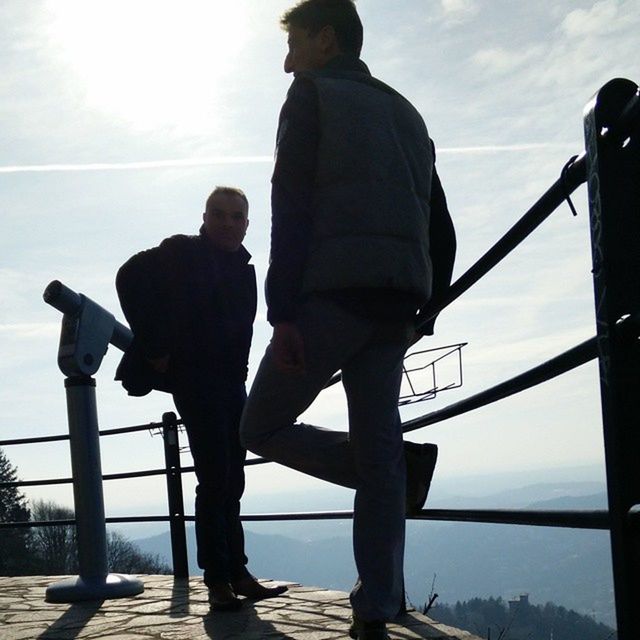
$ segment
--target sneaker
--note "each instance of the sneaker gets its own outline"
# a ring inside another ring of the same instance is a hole
[[[421,511],[426,501],[436,463],[438,451],[437,445],[429,443],[421,444],[405,441],[404,444],[407,473],[406,508],[407,515],[415,515]]]
[[[389,640],[389,636],[386,629],[386,623],[383,621],[367,621],[360,619],[354,612],[349,632],[349,636],[354,640]]]
[[[218,611],[234,611],[239,609],[242,605],[242,600],[236,597],[228,583],[216,583],[209,586],[208,591],[208,600],[211,610]]]

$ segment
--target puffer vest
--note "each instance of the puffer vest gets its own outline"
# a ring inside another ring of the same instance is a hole
[[[424,121],[415,108],[396,91],[365,73],[349,71],[332,70],[303,73],[317,87],[320,133],[312,213],[312,236],[303,282],[303,293],[354,288],[383,288],[411,292],[419,302],[426,302],[431,294],[432,268],[429,252],[429,207],[433,161],[432,147]]]

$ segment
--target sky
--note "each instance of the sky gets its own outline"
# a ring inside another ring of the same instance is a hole
[[[0,14],[0,440],[67,433],[63,376],[55,364],[61,315],[41,300],[46,285],[55,278],[93,299],[123,321],[114,286],[115,271],[129,256],[175,233],[197,233],[206,197],[216,185],[238,185],[250,200],[250,225],[246,243],[256,267],[261,295],[250,362],[251,379],[270,336],[262,290],[269,254],[269,186],[278,113],[292,78],[282,71],[287,39],[277,22],[292,1],[2,0]],[[409,98],[422,114],[437,147],[437,164],[458,234],[455,280],[505,233],[558,176],[567,159],[583,150],[582,109],[607,80],[622,76],[640,82],[637,47],[640,18],[637,0],[579,0],[574,2],[487,0],[358,0],[357,5],[366,31],[362,56],[374,74]],[[573,197],[578,217],[564,204],[507,259],[439,316],[435,335],[417,344],[417,350],[463,342],[464,386],[401,410],[405,420],[446,406],[545,361],[595,334],[586,189],[583,185]],[[437,442],[441,450],[434,491],[440,480],[527,470],[543,483],[552,470],[587,469],[594,479],[603,479],[603,452],[597,366],[594,362],[519,396],[411,434],[412,440]],[[144,398],[129,398],[113,378],[121,354],[111,346],[96,377],[100,428],[150,423],[174,408],[168,395],[155,392]],[[162,439],[145,434],[101,440],[103,473],[113,473],[161,467]],[[5,448],[23,480],[70,476],[68,442]],[[155,479],[105,484],[107,515],[157,513],[164,503],[163,481]],[[248,469],[248,494],[258,497],[298,489],[320,489],[322,484],[272,464]],[[346,428],[344,393],[339,385],[323,393],[303,418],[310,423]],[[71,487],[26,488],[25,495],[72,505]],[[185,478],[185,492],[192,490],[193,478]]]

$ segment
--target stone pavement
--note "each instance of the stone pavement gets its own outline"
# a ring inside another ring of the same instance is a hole
[[[47,585],[62,579],[58,576],[0,577],[0,640],[73,640],[77,639],[132,640],[230,640],[238,638],[249,640],[340,640],[348,638],[349,603],[347,593],[289,584],[289,591],[280,597],[258,602],[246,602],[239,612],[210,612],[207,602],[207,592],[200,577],[176,581],[172,576],[147,576],[140,576],[145,586],[145,592],[135,597],[71,604],[51,604],[43,601]],[[434,640],[481,640],[477,636],[442,625],[412,610],[389,626],[391,639],[406,640],[426,638]]]

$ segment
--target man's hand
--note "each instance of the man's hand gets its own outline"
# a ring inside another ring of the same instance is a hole
[[[147,360],[154,370],[160,373],[166,373],[168,369],[170,360],[170,355],[168,354],[162,357],[154,358],[147,358]]]
[[[275,324],[271,342],[271,346],[275,365],[281,371],[285,373],[298,374],[303,374],[305,370],[304,347],[304,342],[301,334],[298,328],[294,323],[285,322]]]

